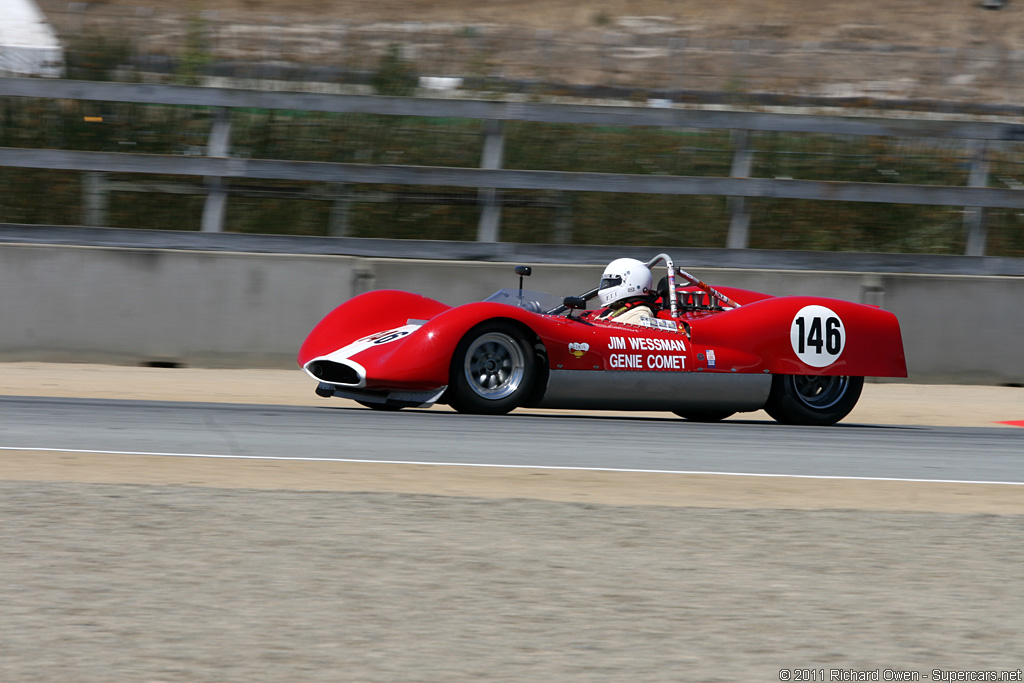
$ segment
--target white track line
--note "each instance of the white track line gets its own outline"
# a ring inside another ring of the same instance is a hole
[[[402,465],[417,465],[439,467],[464,467],[510,469],[529,469],[559,471],[636,473],[685,475],[703,475],[824,480],[880,481],[894,482],[1024,486],[1024,482],[929,479],[827,475],[814,475],[704,471],[587,467],[470,463],[333,458],[262,456],[189,453],[126,451],[57,448],[18,447],[0,446],[0,451],[10,451],[147,456],[239,460],[350,463]]]

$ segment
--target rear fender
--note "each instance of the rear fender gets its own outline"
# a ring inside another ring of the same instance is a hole
[[[718,371],[763,372],[774,374],[907,377],[906,362],[899,324],[893,313],[874,307],[840,300],[801,296],[769,298],[698,320],[691,324],[692,343],[697,350],[713,350],[718,358]]]

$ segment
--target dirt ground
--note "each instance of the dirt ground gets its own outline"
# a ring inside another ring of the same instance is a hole
[[[477,470],[349,463],[244,463],[128,455],[0,451],[0,682],[9,683],[372,681],[777,681],[862,671],[893,681],[893,671],[937,677],[935,670],[1017,672],[1024,664],[1019,645],[1024,634],[1024,494],[1017,487],[696,476]],[[316,405],[308,380],[297,371],[165,369],[31,363],[0,363],[0,395],[68,396]],[[990,425],[992,420],[1024,419],[1024,388],[868,384],[852,421],[884,423]]]
[[[450,681],[778,681],[793,669],[934,671],[1015,671],[1024,664],[1019,647],[1024,630],[1024,527],[1020,516],[652,507],[376,493],[301,492],[162,486],[0,482],[0,679],[7,683],[217,682],[224,683]]]
[[[999,11],[983,10],[980,0],[935,1],[931,0],[858,0],[854,2],[823,2],[811,0],[731,0],[725,3],[701,0],[571,0],[554,3],[547,0],[381,0],[371,3],[348,0],[156,0],[101,0],[90,3],[91,11],[105,12],[144,7],[173,12],[215,10],[224,20],[252,20],[257,17],[280,16],[289,18],[310,16],[357,25],[410,22],[521,27],[559,31],[620,31],[646,33],[675,33],[710,39],[759,38],[800,41],[830,40],[953,47],[1001,46],[1009,48],[1024,44],[1020,23],[1024,6],[1010,1]],[[61,0],[39,0],[46,11],[65,11],[67,3]]]

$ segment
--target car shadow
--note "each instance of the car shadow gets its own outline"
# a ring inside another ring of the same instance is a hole
[[[624,415],[620,413],[604,413],[600,411],[587,412],[543,413],[514,411],[502,416],[465,414],[450,410],[431,408],[405,408],[393,411],[376,410],[360,406],[338,405],[312,406],[317,409],[398,416],[403,415],[433,415],[455,417],[459,419],[500,417],[515,420],[531,419],[546,421],[562,421],[566,420],[635,423],[646,423],[664,425],[682,425],[711,428],[729,425],[746,427],[767,426],[778,428],[809,429],[815,426],[801,425],[785,425],[772,420],[733,418],[715,422],[703,422],[687,420],[668,414],[664,416],[642,415]],[[858,430],[912,431],[931,429],[923,425],[899,425],[840,422],[826,427],[831,429]]]

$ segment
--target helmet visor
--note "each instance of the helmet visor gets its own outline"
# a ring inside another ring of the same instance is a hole
[[[623,280],[621,276],[612,276],[610,277],[602,277],[600,284],[599,289],[607,289],[613,287],[621,285]]]

